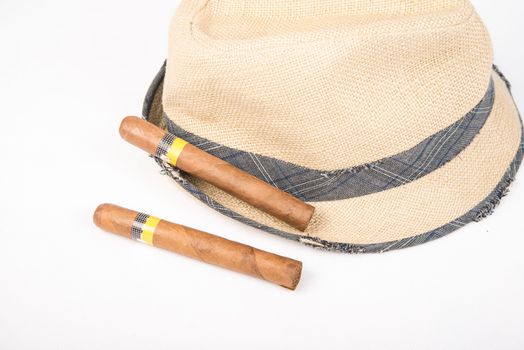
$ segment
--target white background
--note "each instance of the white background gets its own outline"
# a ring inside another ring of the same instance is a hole
[[[521,173],[494,216],[429,244],[387,254],[355,256],[318,251],[248,227],[212,211],[159,174],[159,169],[144,153],[120,140],[117,129],[122,116],[140,113],[144,94],[166,55],[168,24],[178,1],[34,1],[0,0],[0,151],[0,349],[302,349],[524,349],[524,231],[523,227],[524,177]],[[92,212],[100,202],[113,202],[304,261],[303,279],[295,293],[259,280],[198,262],[100,231],[91,221]],[[497,62],[512,82],[517,101],[524,108],[523,2],[476,0],[476,7],[493,35]]]

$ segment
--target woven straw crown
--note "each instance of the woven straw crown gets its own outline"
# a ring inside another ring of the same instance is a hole
[[[306,201],[315,202],[317,215],[308,231],[303,235],[210,186],[172,170],[176,178],[195,195],[225,214],[274,233],[320,246],[348,251],[380,251],[419,243],[451,231],[450,223],[460,226],[478,216],[489,202],[500,197],[497,193],[512,177],[521,158],[521,130],[518,114],[502,78],[492,70],[493,56],[488,33],[469,1],[435,0],[414,1],[380,0],[276,1],[201,0],[182,2],[171,24],[167,64],[153,84],[146,102],[145,115],[151,120],[161,120],[171,132]]]
[[[203,7],[183,5],[172,23],[163,108],[169,116],[176,116],[177,124],[187,130],[229,146],[322,170],[333,170],[374,161],[406,150],[462,117],[482,98],[488,86],[492,61],[490,42],[486,31],[469,4],[463,1],[285,1],[244,2],[240,1],[208,1]]]

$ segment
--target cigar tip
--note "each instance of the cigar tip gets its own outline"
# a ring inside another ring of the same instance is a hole
[[[126,137],[128,134],[128,125],[131,123],[136,122],[137,118],[139,120],[141,119],[135,116],[128,116],[122,119],[119,129],[119,133],[122,138],[126,139]]]
[[[315,207],[314,207],[307,203],[303,202],[301,204],[302,211],[301,209],[300,218],[291,225],[302,232],[305,232],[309,225],[312,219],[315,212]]]
[[[105,203],[104,204],[100,204],[95,210],[94,214],[93,215],[93,221],[97,227],[102,227],[102,223],[104,222],[104,218],[105,214],[109,212],[109,211],[113,205]]]
[[[293,271],[292,276],[293,276],[290,285],[286,287],[291,290],[295,290],[297,287],[300,281],[302,272],[302,262],[298,261],[296,261],[292,266]]]

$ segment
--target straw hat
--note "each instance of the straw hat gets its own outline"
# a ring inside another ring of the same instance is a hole
[[[309,228],[302,233],[213,187],[158,161],[165,170],[192,194],[216,210],[250,225],[312,246],[348,252],[379,252],[416,245],[440,237],[489,214],[504,195],[520,164],[524,150],[521,122],[506,80],[494,66],[489,35],[469,1],[449,0],[342,0],[306,1],[184,0],[177,11],[170,28],[168,59],[149,90],[144,109],[144,117],[201,148],[314,205],[317,209]]]

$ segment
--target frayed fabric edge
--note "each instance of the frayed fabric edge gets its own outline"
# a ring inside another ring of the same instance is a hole
[[[524,153],[524,132],[517,154],[503,178],[489,196],[477,206],[461,217],[441,227],[426,233],[408,238],[391,242],[363,245],[331,242],[308,236],[302,236],[288,233],[259,223],[234,212],[211,198],[201,191],[191,183],[183,172],[155,157],[156,161],[162,169],[161,174],[169,176],[179,184],[192,195],[213,209],[225,215],[248,225],[285,238],[297,241],[307,246],[324,250],[353,254],[374,253],[383,253],[393,250],[406,248],[429,242],[447,235],[471,222],[477,222],[491,214],[498,205],[503,197],[508,193],[510,184],[512,183],[521,164]]]
[[[224,215],[251,226],[282,237],[296,241],[310,247],[329,251],[346,253],[350,254],[379,253],[416,246],[445,236],[453,232],[471,222],[478,222],[492,214],[503,198],[508,194],[510,185],[514,180],[523,158],[524,152],[524,128],[522,128],[522,118],[521,123],[521,141],[516,155],[503,177],[491,194],[474,208],[461,217],[439,228],[419,235],[404,239],[390,242],[365,245],[331,242],[308,236],[296,235],[261,224],[237,213],[217,202],[201,191],[188,180],[185,173],[156,157],[152,156],[161,168],[161,174],[169,176],[179,184],[192,195],[213,209]],[[148,91],[144,104],[143,117],[147,120],[155,92],[164,79],[159,73]],[[501,77],[511,92],[511,84],[497,67],[493,66],[494,71]]]

